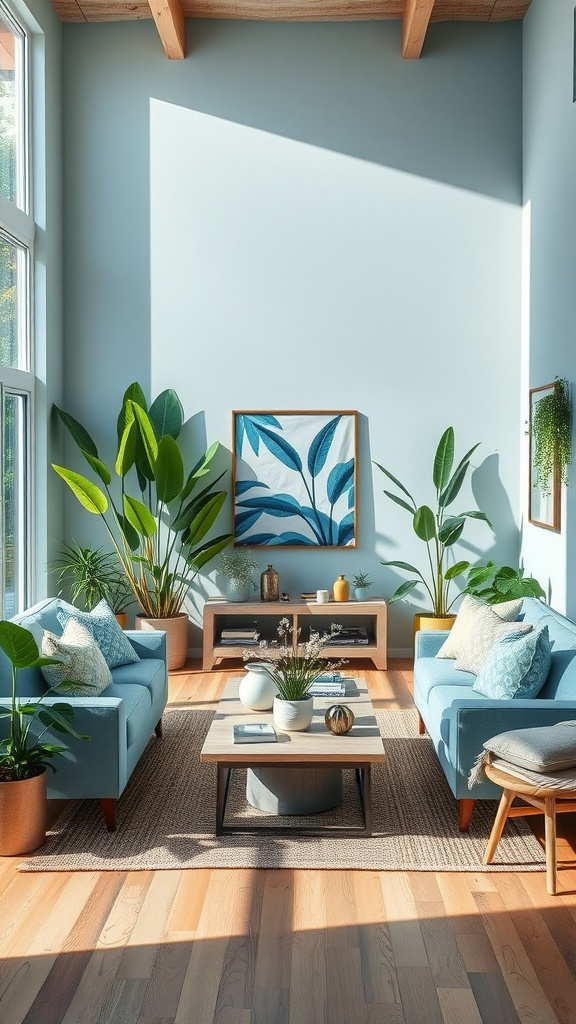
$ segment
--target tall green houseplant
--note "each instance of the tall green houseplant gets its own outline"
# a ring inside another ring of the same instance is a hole
[[[450,426],[442,435],[435,454],[432,473],[432,480],[436,497],[434,509],[426,504],[418,505],[410,492],[392,473],[379,464],[374,463],[394,485],[400,494],[384,490],[384,494],[410,514],[415,535],[425,544],[427,565],[423,571],[410,563],[394,560],[382,561],[382,565],[401,569],[416,576],[401,585],[389,600],[390,604],[402,599],[419,585],[423,585],[431,600],[433,617],[445,618],[459,593],[450,601],[449,597],[450,583],[469,569],[470,563],[463,560],[449,565],[450,549],[460,539],[467,518],[478,519],[491,525],[486,515],[478,510],[466,511],[453,515],[449,510],[460,492],[470,466],[470,458],[479,445],[474,445],[462,458],[454,470],[455,446],[454,430]]]
[[[187,473],[178,441],[184,421],[182,404],[176,392],[170,389],[163,392],[148,406],[142,387],[135,382],[125,391],[117,423],[117,451],[113,471],[102,461],[94,440],[77,420],[56,406],[58,414],[102,487],[73,470],[57,465],[52,466],[85,509],[103,521],[131,590],[144,615],[156,619],[174,618],[180,615],[186,595],[199,570],[229,544],[232,535],[224,534],[207,539],[226,501],[227,492],[215,488],[225,471],[204,486],[199,486],[212,471],[219,444],[213,444]]]

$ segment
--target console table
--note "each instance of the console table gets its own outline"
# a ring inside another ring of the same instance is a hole
[[[232,658],[242,658],[243,650],[249,649],[246,644],[224,645],[220,642],[222,629],[255,626],[262,640],[278,640],[277,628],[281,618],[287,618],[293,628],[293,637],[297,638],[297,630],[301,629],[300,641],[307,641],[310,627],[321,633],[329,630],[332,622],[347,626],[365,626],[368,634],[368,644],[326,646],[321,653],[326,658],[344,659],[371,658],[377,669],[385,670],[387,666],[387,608],[384,598],[374,598],[368,601],[329,602],[323,605],[313,601],[263,602],[259,600],[243,602],[230,602],[223,598],[209,598],[204,606],[203,621],[203,671],[210,671],[219,659]]]

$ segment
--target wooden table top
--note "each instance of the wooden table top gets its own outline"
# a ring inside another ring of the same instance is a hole
[[[238,697],[239,678],[231,678],[227,682],[212,723],[205,740],[200,757],[202,761],[243,762],[260,760],[264,762],[279,761],[306,763],[348,762],[352,765],[386,761],[384,748],[365,681],[361,679],[350,679],[346,681],[347,692],[344,698],[314,697],[314,718],[308,730],[300,732],[282,732],[276,727],[278,742],[233,743],[233,725],[239,723],[273,723],[272,711],[255,712],[242,705]],[[333,734],[325,725],[324,716],[327,709],[335,703],[343,703],[351,708],[355,716],[355,722],[350,733],[343,735]]]

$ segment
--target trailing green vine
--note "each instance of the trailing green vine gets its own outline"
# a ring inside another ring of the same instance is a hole
[[[567,471],[572,459],[571,407],[570,386],[568,380],[556,377],[553,390],[535,403],[532,426],[533,438],[533,458],[534,480],[545,496],[551,493],[555,467],[557,466],[560,479],[563,484],[569,484]]]

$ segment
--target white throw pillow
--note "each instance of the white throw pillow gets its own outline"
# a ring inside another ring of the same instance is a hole
[[[61,637],[47,631],[44,632],[41,645],[42,655],[61,659],[61,663],[42,667],[41,671],[50,688],[57,689],[63,681],[72,680],[78,684],[61,692],[66,696],[97,696],[103,692],[112,681],[111,673],[99,648],[90,632],[75,619],[71,618],[67,622]]]
[[[486,605],[475,614],[473,628],[461,648],[454,665],[455,669],[470,672],[476,675],[480,672],[494,642],[499,638],[505,636],[519,636],[532,631],[532,624],[521,622],[503,622],[493,611],[490,605]]]
[[[436,655],[437,658],[458,658],[461,648],[465,646],[473,629],[476,617],[481,610],[487,607],[493,611],[499,620],[509,622],[516,620],[522,608],[523,599],[505,602],[495,605],[488,605],[483,601],[471,595],[465,595],[449,635]]]

